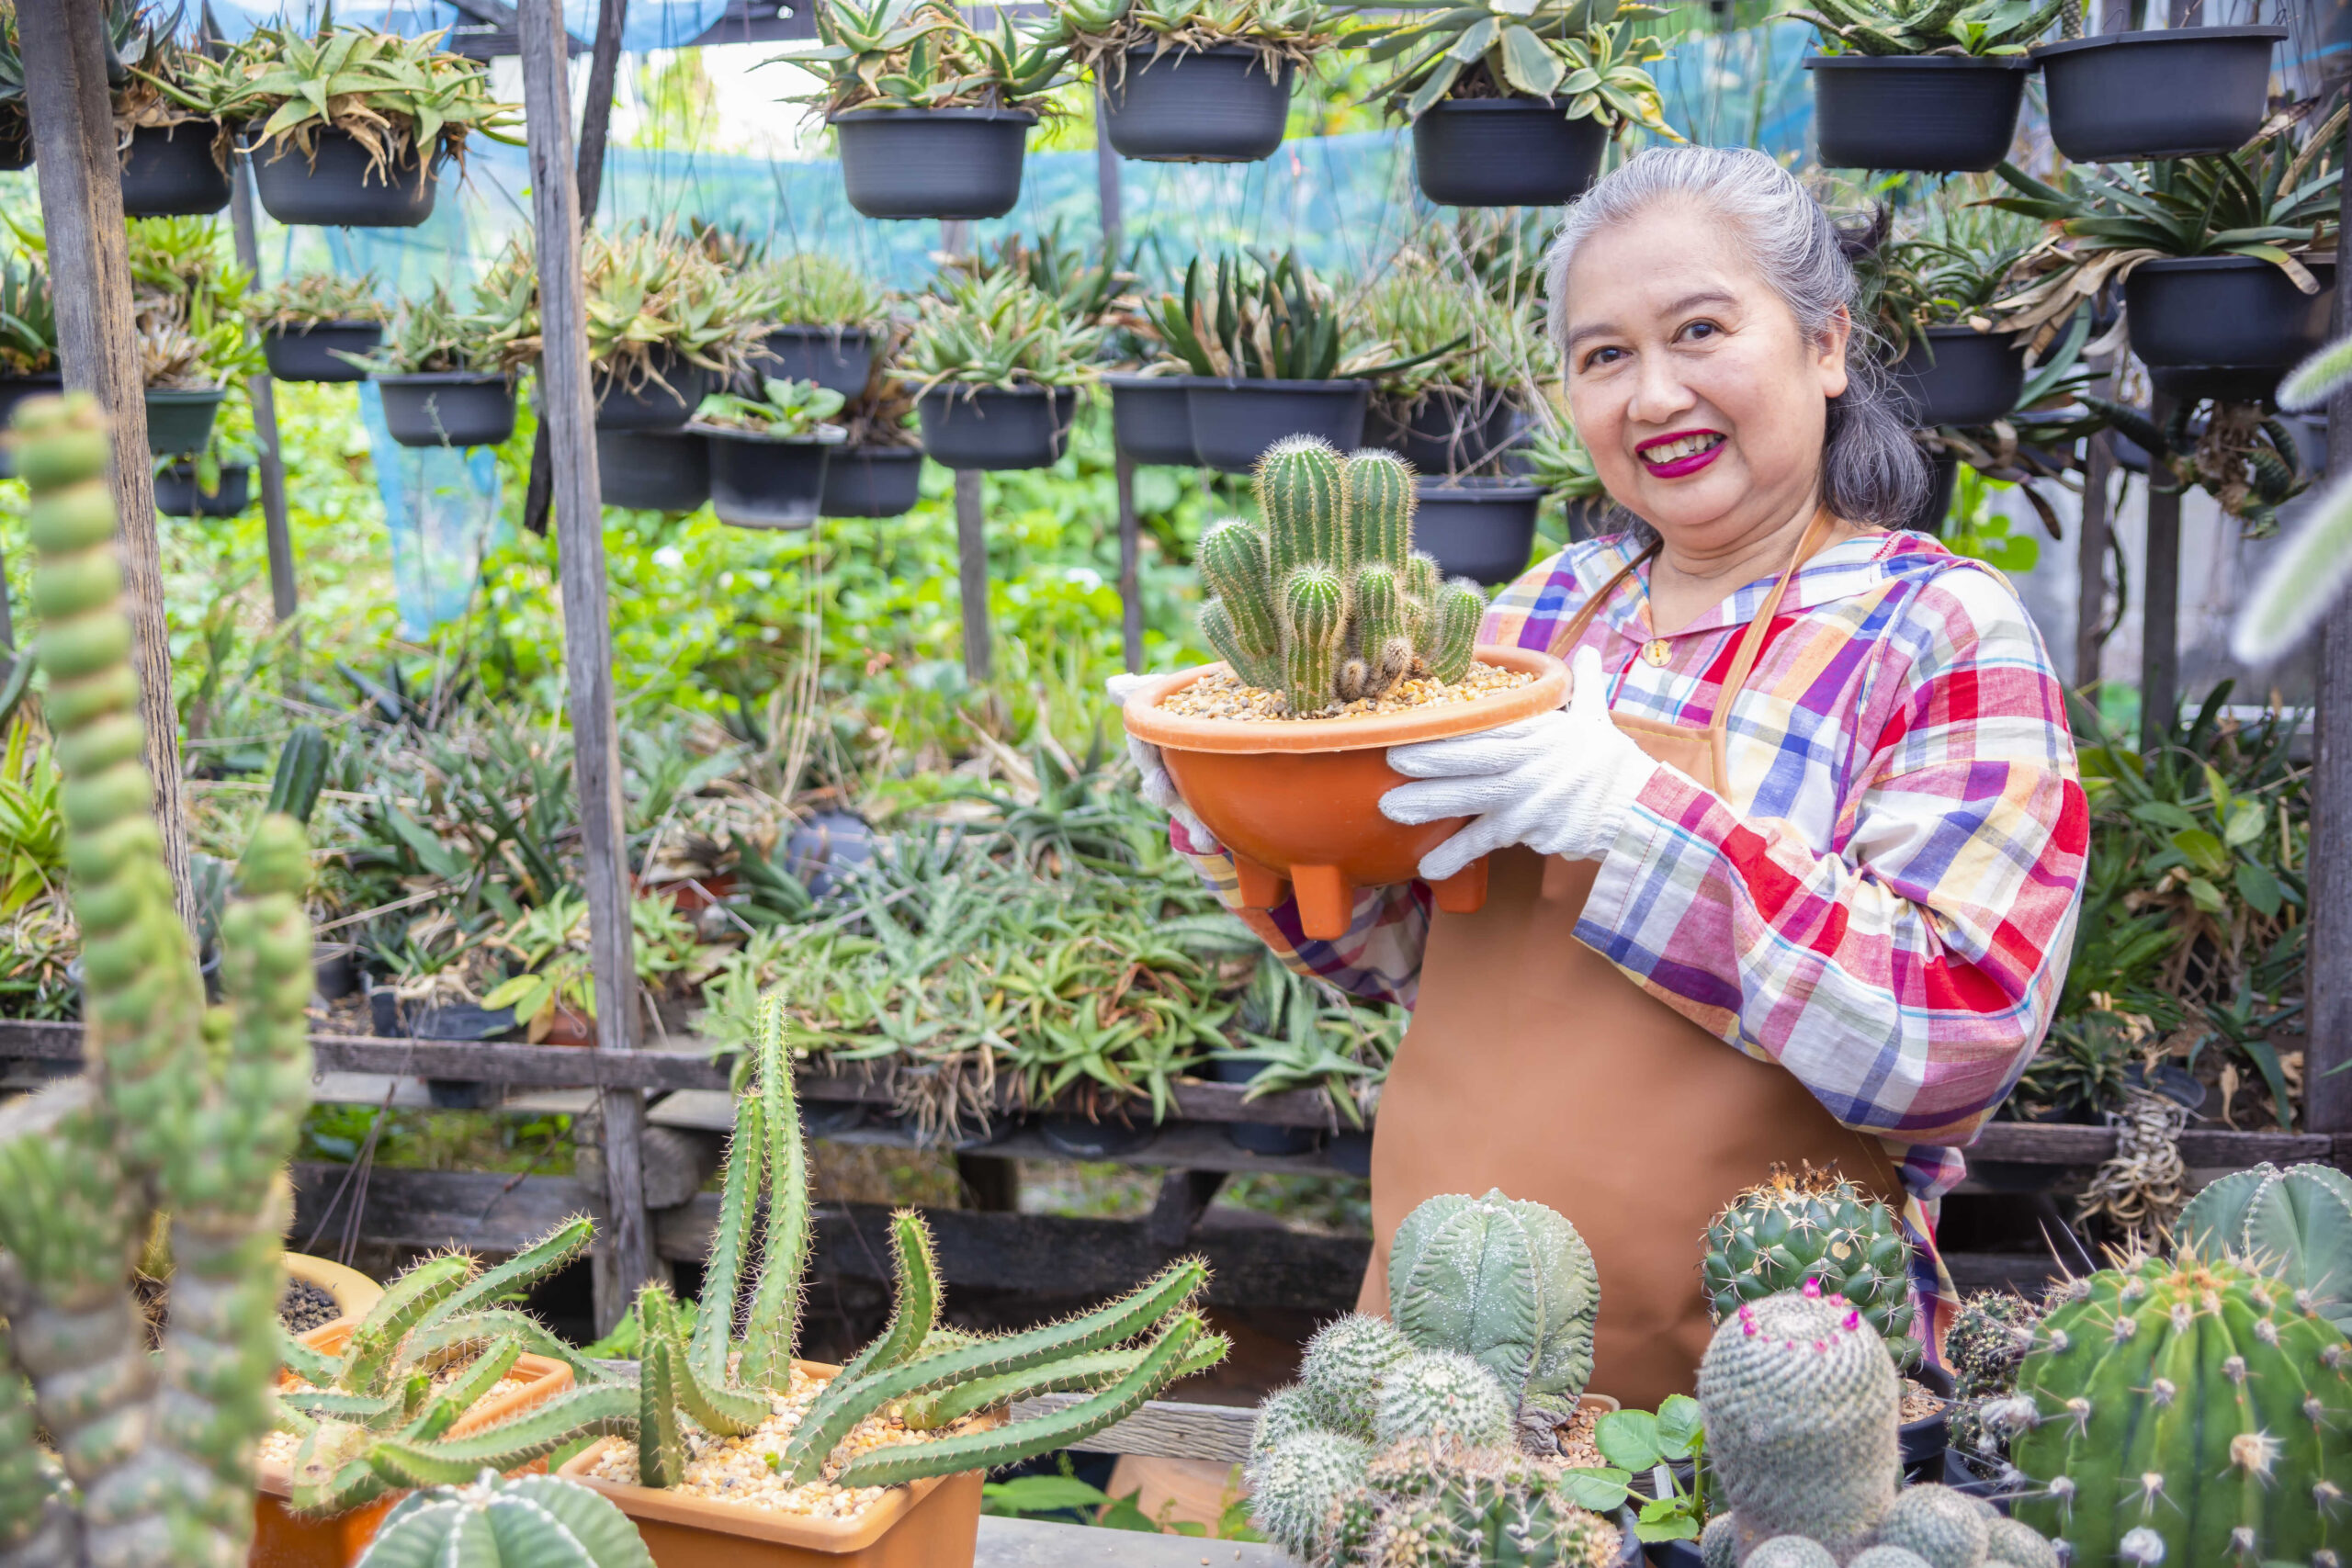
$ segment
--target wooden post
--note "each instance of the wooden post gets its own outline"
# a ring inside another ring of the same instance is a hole
[[[1125,668],[1130,672],[1141,671],[1143,661],[1143,614],[1138,580],[1139,526],[1134,494],[1135,463],[1124,452],[1114,453],[1115,503],[1120,548],[1119,591],[1123,608],[1123,648]],[[1103,128],[1107,118],[1102,95],[1097,91],[1097,163],[1098,194],[1106,268],[1117,269],[1124,246],[1123,207],[1119,161]]]
[[[2077,552],[2078,586],[2073,687],[2096,705],[2101,682],[2100,665],[2103,644],[2100,628],[2107,613],[2107,559],[2110,541],[2109,487],[2115,466],[2104,431],[2088,437]]]
[[[2336,1134],[2352,1134],[2352,598],[2340,594],[2321,626],[2314,716],[2316,731],[2313,763],[2308,786],[2312,814],[2307,874],[2311,926],[2307,935],[2304,1086],[2306,1131]],[[2328,401],[2327,461],[2331,479],[2352,473],[2352,391],[2340,391]],[[2352,308],[2341,286],[2334,299],[2330,337],[2340,338],[2352,330]],[[2347,129],[2345,154],[2352,157],[2352,129]],[[2339,1137],[2337,1161],[2343,1163],[2345,1145]]]
[[[2180,494],[2158,492],[2154,481],[2156,457],[2154,454],[2145,512],[2146,551],[2143,573],[2141,745],[2143,750],[2154,749],[2169,733],[2177,705]],[[2161,431],[2171,420],[2175,405],[2172,399],[2158,393],[2152,397],[2151,420]]]
[[[134,323],[119,170],[105,58],[102,9],[79,0],[26,0],[18,6],[18,28],[64,385],[91,392],[113,422],[114,447],[110,474],[119,517],[119,552],[130,604],[147,764],[153,783],[155,817],[181,917],[193,919],[187,843],[144,403],[144,387]]]
[[[953,477],[958,547],[959,589],[964,668],[967,683],[978,685],[989,680],[992,672],[992,642],[989,619],[989,580],[986,544],[983,475],[978,470],[956,470]],[[970,246],[970,221],[948,219],[941,223],[941,251],[951,256],[967,254]]]
[[[299,609],[299,592],[290,542],[283,457],[275,410],[273,379],[266,369],[247,378],[258,450],[257,459],[275,618],[281,622],[290,619]],[[233,158],[232,226],[238,260],[258,288],[260,279],[253,178],[248,159],[240,154]]]
[[[578,784],[599,1051],[633,1050],[638,1032],[629,893],[612,679],[605,560],[579,242],[580,228],[560,0],[522,0],[517,6],[544,338],[539,379],[543,426],[548,433],[566,653],[566,672]],[[636,1089],[605,1089],[600,1093],[607,1228],[594,1262],[595,1316],[600,1333],[610,1330],[655,1266],[644,1204],[640,1144],[645,1123],[643,1094]]]

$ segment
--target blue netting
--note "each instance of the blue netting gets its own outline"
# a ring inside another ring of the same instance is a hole
[[[727,9],[727,0],[635,0],[628,6],[622,34],[622,48],[632,52],[676,47],[692,41],[718,21]],[[453,26],[465,19],[447,0],[339,0],[333,8],[336,20],[411,36]],[[300,23],[313,22],[324,8],[316,3],[257,4],[245,0],[209,0],[209,8],[221,33],[232,39],[243,37],[257,26],[283,19]],[[563,0],[565,26],[576,37],[586,39],[594,37],[599,7],[597,0]]]

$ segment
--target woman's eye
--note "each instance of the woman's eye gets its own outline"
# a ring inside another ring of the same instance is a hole
[[[1707,321],[1700,321],[1686,324],[1679,335],[1686,341],[1700,341],[1719,334],[1720,329],[1717,324]]]
[[[1600,347],[1593,350],[1586,355],[1584,364],[1587,368],[1596,368],[1613,363],[1623,355],[1623,350],[1614,347]]]

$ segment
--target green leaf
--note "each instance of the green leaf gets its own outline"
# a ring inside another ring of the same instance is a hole
[[[2195,816],[2177,804],[2169,801],[2148,801],[2132,808],[2131,815],[2136,820],[2155,828],[2182,831],[2195,831],[2202,826]]]
[[[1630,1495],[1631,1472],[1623,1468],[1570,1468],[1561,1473],[1558,1483],[1561,1493],[1573,1506],[1604,1513],[1612,1513],[1625,1504]]]
[[[2243,800],[2235,803],[2229,810],[2223,834],[2223,841],[2233,849],[2241,849],[2260,840],[2267,824],[2267,816],[2260,805],[2255,802]]]
[[[1661,1447],[1658,1416],[1646,1411],[1618,1411],[1602,1415],[1596,1423],[1595,1443],[1610,1464],[1638,1472],[1657,1466],[1667,1459]]]
[[[1566,62],[1545,42],[1525,26],[1510,25],[1501,29],[1501,59],[1506,78],[1511,86],[1530,96],[1549,98],[1566,75]]]
[[[1697,1540],[1702,1534],[1701,1525],[1686,1512],[1655,1521],[1648,1517],[1648,1510],[1645,1508],[1643,1517],[1635,1524],[1635,1536],[1645,1543],[1663,1541]]]
[[[1670,1462],[1690,1459],[1695,1451],[1703,1446],[1703,1420],[1702,1409],[1697,1400],[1688,1395],[1675,1394],[1663,1401],[1657,1414],[1657,1438],[1662,1456]]]
[[[2227,869],[2232,860],[2219,838],[2201,827],[2175,832],[2168,840],[2189,863],[2210,874],[2220,874]]]
[[[2276,916],[2284,903],[2285,890],[2275,875],[2266,868],[2249,862],[2241,862],[2235,868],[2233,881],[2240,897],[2251,907],[2267,918]]]
[[[2226,907],[2224,899],[2213,883],[2202,877],[2191,877],[2185,883],[2195,905],[2207,913],[2217,915],[2224,913]]]

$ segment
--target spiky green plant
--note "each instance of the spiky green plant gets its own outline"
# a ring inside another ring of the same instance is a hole
[[[1807,21],[1819,28],[1825,53],[1894,57],[1941,56],[1998,57],[2022,55],[2059,18],[2065,0],[1815,0],[1819,9],[1792,8],[1782,14]]]
[[[2287,1284],[2229,1262],[2186,1254],[2086,1276],[2044,1316],[2018,1375],[2010,1459],[2034,1486],[2014,1505],[2014,1516],[2062,1542],[2075,1568],[2117,1563],[2327,1562],[2352,1546],[2352,1347],[2324,1316],[2298,1303]]]
[[[1808,1167],[1795,1174],[1776,1167],[1769,1180],[1738,1195],[1711,1222],[1706,1234],[1702,1274],[1713,1320],[1719,1323],[1741,1304],[1818,1282],[1822,1292],[1858,1308],[1903,1367],[1917,1362],[1921,1347],[1910,1335],[1915,1314],[1908,1272],[1912,1251],[1894,1212],[1849,1179]]]
[[[187,929],[176,914],[152,807],[129,623],[120,609],[107,425],[93,400],[81,397],[29,400],[15,414],[14,465],[32,493],[26,522],[39,558],[31,589],[62,788],[71,897],[83,936],[86,1070],[0,1111],[0,1561],[62,1564],[163,1562],[224,1568],[244,1562],[252,1522],[253,1447],[270,1424],[281,1232],[290,1209],[283,1169],[310,1093],[305,1009],[311,988],[311,937],[302,905],[310,864],[300,828],[283,817],[265,817],[247,845],[221,931],[223,1006],[207,1007]],[[175,1275],[161,1353],[151,1355],[130,1276],[157,1215],[167,1214]]]
[[[1623,1560],[1623,1538],[1617,1524],[1577,1506],[1556,1465],[1547,1466],[1510,1447],[1477,1447],[1442,1441],[1414,1440],[1396,1444],[1370,1461],[1359,1487],[1340,1496],[1325,1514],[1326,1529],[1310,1561],[1318,1568],[1455,1568],[1467,1564],[1505,1568],[1605,1568]]]
[[[2006,1451],[2006,1436],[1986,1423],[1983,1416],[1989,1404],[2013,1393],[2018,1368],[2032,1342],[2032,1330],[2041,1310],[2022,1297],[2007,1292],[1982,1292],[1965,1300],[1945,1338],[1945,1360],[1955,1383],[1954,1403],[1949,1417],[1950,1442],[1959,1451],[1984,1461],[1998,1460]]]
[[[652,1560],[635,1527],[617,1506],[588,1487],[544,1475],[504,1480],[487,1470],[472,1483],[414,1494],[401,1501],[385,1519],[360,1562],[366,1568],[438,1568],[445,1563],[474,1568],[651,1568]]]
[[[2352,1179],[2335,1168],[2305,1163],[2281,1169],[2267,1162],[2218,1179],[2199,1192],[2181,1213],[2176,1231],[2182,1246],[2206,1258],[2225,1256],[2283,1280],[2296,1293],[2297,1303],[2319,1312],[2340,1329],[2352,1334]]]
[[[1320,438],[1297,435],[1275,444],[1258,462],[1255,484],[1265,527],[1228,518],[1204,535],[1196,558],[1211,595],[1199,615],[1203,635],[1245,684],[1283,694],[1294,716],[1312,716],[1335,704],[1378,696],[1418,671],[1450,683],[1468,672],[1486,602],[1476,584],[1464,578],[1440,586],[1435,560],[1411,552],[1414,491],[1410,468],[1390,453],[1365,450],[1345,459]]]

